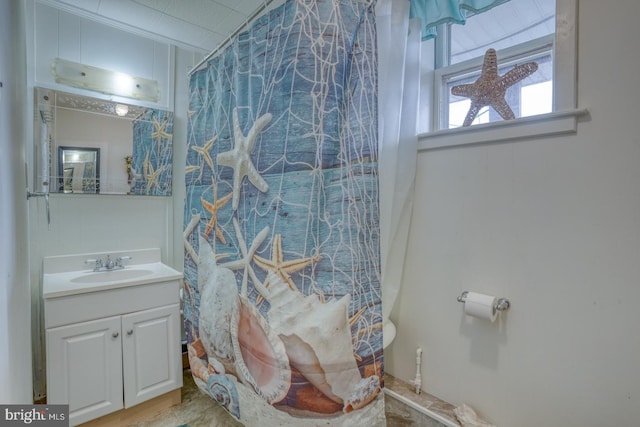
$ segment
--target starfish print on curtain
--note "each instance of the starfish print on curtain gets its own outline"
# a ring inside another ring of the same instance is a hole
[[[310,2],[287,0],[258,19],[190,76],[189,117],[187,136],[184,219],[186,238],[184,263],[185,303],[185,327],[190,366],[199,387],[247,426],[262,427],[266,423],[288,427],[327,425],[346,427],[356,425],[384,425],[382,317],[379,214],[376,26],[374,3],[357,0],[317,0]],[[217,210],[215,224],[207,207],[232,193],[231,200]],[[204,148],[214,135],[218,137],[207,151],[214,167],[198,148]],[[219,227],[226,243],[213,233]],[[235,410],[228,402],[239,402]]]
[[[163,139],[168,139],[172,138],[172,135],[166,132],[167,122],[166,118],[161,123],[154,117],[152,117],[152,122],[154,130],[151,134],[152,139],[157,139],[157,149],[159,153],[161,148]]]
[[[240,127],[237,108],[234,108],[233,112],[234,134],[235,144],[234,148],[230,151],[218,154],[217,159],[218,164],[234,168],[233,181],[233,195],[232,206],[234,211],[238,209],[240,191],[244,177],[247,176],[250,182],[259,190],[264,193],[268,190],[268,185],[265,180],[261,177],[251,160],[250,154],[255,144],[257,136],[271,119],[272,115],[268,113],[261,116],[257,119],[249,131],[247,136],[244,135]]]
[[[226,240],[217,222],[217,216],[219,209],[223,207],[232,197],[232,193],[230,193],[220,199],[217,199],[217,193],[215,184],[213,187],[214,189],[213,202],[209,202],[203,198],[201,200],[203,208],[211,214],[210,220],[206,226],[205,233],[206,238],[212,230],[215,230],[215,234],[218,239],[224,244],[226,244]]]
[[[514,119],[515,115],[505,99],[505,94],[507,89],[535,72],[538,68],[537,62],[531,62],[517,65],[503,76],[498,75],[497,55],[495,49],[488,49],[485,54],[482,71],[480,76],[474,83],[455,86],[451,88],[452,95],[467,97],[471,99],[471,105],[463,123],[463,127],[470,126],[481,108],[488,105],[494,108],[504,120]]]
[[[217,138],[217,134],[209,140],[202,147],[195,145],[191,147],[191,149],[201,155],[207,165],[209,166],[212,173],[214,172],[214,168],[213,161],[210,154],[210,151]],[[201,179],[203,173],[204,165],[194,166],[190,171],[192,172],[199,169],[200,173],[197,179]]]
[[[243,270],[243,275],[240,295],[245,298],[247,297],[248,281],[248,276],[251,276],[254,286],[262,293],[266,292],[264,286],[257,277],[251,265],[251,262],[256,252],[269,233],[269,227],[265,227],[258,233],[248,249],[236,218],[233,218],[233,225],[237,236],[238,244],[242,258],[222,264],[219,266],[233,270]]]
[[[271,271],[278,275],[283,281],[288,284],[291,290],[298,290],[291,277],[291,274],[302,270],[309,265],[322,259],[322,257],[318,256],[296,259],[297,260],[284,261],[284,257],[282,247],[282,238],[280,234],[276,234],[273,239],[271,254],[271,260],[265,259],[257,255],[254,256],[254,259],[258,265],[264,270],[268,272]]]
[[[197,215],[193,215],[190,221],[185,228],[183,232],[183,243],[185,250],[186,254],[190,256],[194,262],[199,263],[199,257],[189,239],[191,235],[198,226],[200,219],[200,214],[195,214]]]
[[[147,156],[143,164],[143,175],[147,183],[146,190],[145,194],[151,194],[151,190],[154,185],[159,188],[158,178],[163,171],[165,166],[161,166],[155,171],[153,166],[149,160],[149,153],[147,153]]]
[[[130,158],[127,165],[126,175],[129,194],[140,195],[171,195],[172,185],[172,174],[173,152],[172,147],[173,113],[150,108],[146,108],[132,123],[132,144]]]

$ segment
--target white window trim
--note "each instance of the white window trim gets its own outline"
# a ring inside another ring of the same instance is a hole
[[[482,67],[484,57],[479,57],[449,66],[436,69],[434,73],[434,106],[438,106],[434,110],[433,123],[439,125],[439,129],[448,129],[442,127],[446,114],[446,110],[449,106],[449,98],[447,92],[447,86],[445,80],[462,76],[466,74],[479,73]],[[553,46],[554,38],[551,33],[550,35],[526,42],[510,48],[504,49],[498,52],[499,67],[508,66],[517,62],[528,61],[542,54],[546,55],[550,51],[553,55]]]
[[[504,142],[511,140],[521,140],[527,138],[573,133],[577,132],[577,125],[579,117],[587,115],[588,111],[584,109],[573,109],[560,111],[496,122],[443,130],[418,135],[418,152],[442,148],[473,144]]]
[[[586,110],[576,108],[577,90],[577,0],[556,0],[556,24],[554,60],[554,111],[547,114],[518,118],[511,120],[475,125],[469,127],[439,130],[418,135],[418,151],[424,151],[461,145],[489,143],[577,132],[578,117],[588,114]],[[434,111],[439,109],[438,104],[433,104]]]

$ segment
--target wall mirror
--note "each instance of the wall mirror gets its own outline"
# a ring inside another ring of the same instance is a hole
[[[119,194],[169,196],[172,191],[172,165],[173,153],[172,146],[173,112],[121,103],[41,88],[35,88],[34,138],[35,142],[36,164],[34,169],[38,186],[45,191],[73,194]]]

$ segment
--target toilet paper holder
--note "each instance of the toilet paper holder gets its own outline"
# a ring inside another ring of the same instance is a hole
[[[510,307],[510,301],[506,298],[499,298],[496,300],[495,307],[494,305],[495,310],[502,312],[507,311]],[[464,291],[457,297],[457,301],[462,303],[466,302],[466,298],[468,294],[468,291]]]

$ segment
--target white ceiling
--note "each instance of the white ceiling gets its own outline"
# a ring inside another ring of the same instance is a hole
[[[142,33],[177,45],[206,53],[218,47],[228,36],[241,27],[259,10],[268,4],[267,11],[281,4],[284,0],[116,0],[39,0],[43,3],[127,30]]]
[[[285,0],[37,0],[50,5],[127,30],[141,33],[179,46],[206,53],[215,49],[237,30],[245,25],[248,20],[282,4]],[[468,20],[467,25],[459,27],[458,33],[454,39],[464,43],[452,45],[452,55],[459,56],[458,61],[466,59],[466,57],[482,55],[488,44],[499,49],[499,41],[523,37],[528,40],[554,31],[553,17],[555,10],[555,0],[512,0],[494,9],[491,14],[481,14]]]

